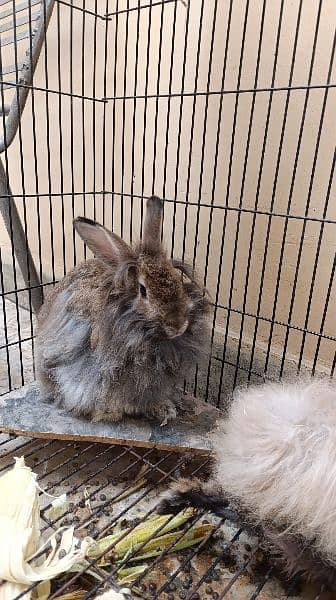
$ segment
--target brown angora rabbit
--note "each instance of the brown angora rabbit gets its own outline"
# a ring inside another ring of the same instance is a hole
[[[116,235],[97,223],[80,216],[74,222],[75,229],[96,257],[77,266],[58,283],[47,297],[38,316],[37,357],[37,378],[43,395],[61,403],[66,410],[78,415],[87,415],[93,420],[119,421],[125,415],[143,415],[164,422],[176,416],[176,402],[182,398],[177,386],[204,346],[208,301],[203,289],[195,282],[192,270],[180,261],[169,260],[160,242],[163,204],[159,198],[153,196],[147,202],[143,241],[133,249]]]
[[[210,510],[223,517],[236,520],[260,535],[266,548],[278,557],[279,566],[291,575],[302,572],[309,578],[336,585],[336,384],[327,379],[304,379],[294,383],[268,384],[239,391],[235,395],[229,418],[220,423],[218,431],[213,434],[213,445],[215,453],[215,470],[213,479],[206,483],[196,480],[180,480],[162,501],[158,512],[175,513],[187,504]]]

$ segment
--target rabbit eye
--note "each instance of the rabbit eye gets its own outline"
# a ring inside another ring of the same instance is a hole
[[[143,284],[139,284],[140,295],[144,298],[146,298],[147,294],[147,292],[145,286]]]

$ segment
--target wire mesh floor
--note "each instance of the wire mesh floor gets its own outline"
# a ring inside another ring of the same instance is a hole
[[[78,539],[90,534],[95,540],[117,531],[124,536],[149,516],[154,515],[159,494],[175,479],[181,476],[206,475],[211,465],[209,458],[148,449],[141,450],[128,447],[68,442],[37,440],[0,434],[0,475],[13,464],[13,456],[24,455],[27,463],[38,475],[39,486],[52,495],[67,494],[67,503],[59,514],[50,514],[50,499],[41,494],[42,533],[46,534],[62,525],[74,525]],[[308,586],[303,587],[297,580],[284,584],[275,577],[272,564],[259,548],[257,540],[230,523],[201,512],[196,513],[183,525],[172,543],[144,562],[146,566],[133,582],[127,584],[135,596],[143,599],[188,600],[222,599],[243,600],[258,598],[262,600],[283,600],[287,598],[303,598],[311,600],[331,600],[332,596],[322,590]],[[82,598],[94,598],[111,584],[124,585],[120,579],[121,570],[138,564],[142,548],[155,536],[161,535],[157,529],[148,539],[131,551],[118,564],[113,557],[114,542],[105,549],[103,558],[109,556],[109,567],[104,568],[100,560],[91,560],[89,568],[82,567],[78,572],[65,574],[53,581],[50,600],[76,590],[83,590]],[[208,532],[197,545],[179,552],[172,552],[173,544],[187,539],[188,534],[195,525],[205,525]]]

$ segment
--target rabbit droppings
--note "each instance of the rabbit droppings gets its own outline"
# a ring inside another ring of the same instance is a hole
[[[159,512],[170,513],[179,511],[185,504],[213,511],[220,516],[243,522],[247,527],[260,534],[266,547],[278,556],[280,566],[290,575],[302,572],[309,578],[326,581],[332,585],[336,583],[336,385],[330,380],[306,380],[293,384],[268,384],[238,391],[235,396],[228,419],[221,422],[218,429],[213,435],[213,445],[215,453],[215,467],[213,478],[205,483],[198,480],[182,480],[164,496],[159,507]]]
[[[163,204],[158,197],[148,199],[143,239],[136,247],[132,248],[116,235],[97,223],[82,217],[75,219],[74,226],[79,235],[93,252],[96,257],[77,266],[58,283],[48,295],[38,315],[37,356],[37,378],[43,396],[61,403],[66,410],[74,414],[87,416],[93,420],[119,421],[125,415],[143,415],[164,422],[176,416],[176,405],[181,398],[177,386],[204,347],[207,314],[209,303],[203,288],[196,283],[192,269],[183,262],[169,259],[161,244],[161,232]]]

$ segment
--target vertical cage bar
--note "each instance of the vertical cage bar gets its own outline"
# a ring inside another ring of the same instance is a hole
[[[121,235],[122,237],[124,233],[124,194],[125,172],[125,149],[126,141],[125,143],[126,113],[126,101],[127,100],[123,99],[122,104],[122,118],[121,151],[121,181],[120,212],[120,217],[121,225],[120,229]],[[125,33],[124,56],[124,64],[123,87],[123,95],[126,96],[127,86],[128,53],[129,31],[129,0],[127,0],[126,7],[127,12],[126,14]]]
[[[282,356],[282,360],[280,370],[280,378],[283,373],[287,348],[289,336],[290,326],[296,295],[299,272],[304,244],[307,221],[304,219],[296,263],[295,271],[288,316],[287,320],[289,324],[286,330]],[[322,130],[324,123],[326,109],[329,92],[329,88],[326,88],[324,93],[323,102],[315,147],[312,167],[304,216],[308,217],[310,206],[314,180],[315,178],[316,168],[320,145]],[[336,33],[334,37],[332,50],[327,79],[327,84],[330,83],[334,61],[336,38]],[[296,173],[296,169],[299,156],[299,152],[296,153],[289,198],[291,202],[293,193]],[[312,277],[312,284],[308,299],[307,316],[309,314],[315,282]],[[327,211],[329,200],[328,192],[327,194],[323,214],[325,215]],[[308,319],[306,315],[305,322],[305,329],[308,325]],[[300,150],[302,136],[297,144]],[[284,233],[283,245],[285,245],[286,238]],[[320,227],[323,233],[323,222]],[[302,134],[304,124],[302,122]],[[281,273],[278,278],[280,279]]]
[[[56,16],[57,20],[57,68],[58,90],[60,92],[58,95],[58,108],[59,130],[59,144],[60,166],[60,182],[61,204],[62,241],[63,276],[66,274],[66,253],[65,230],[65,217],[64,194],[64,176],[63,153],[62,108],[63,108],[62,101],[62,79],[61,75],[62,71],[61,46],[61,25],[60,4],[57,2]]]
[[[12,388],[12,383],[10,363],[9,346],[8,348],[9,340],[8,334],[7,317],[6,310],[5,297],[2,293],[2,303],[3,319],[4,335],[5,341],[6,359],[7,369],[8,385],[8,389],[11,390]],[[4,291],[4,284],[3,269],[2,256],[1,245],[0,247],[0,283],[2,291]]]
[[[104,221],[106,198],[106,182],[107,160],[107,101],[105,100],[103,106],[102,127],[102,179],[103,192],[102,197],[102,207],[103,223]],[[109,49],[108,40],[109,26],[110,20],[106,15],[105,22],[104,49],[103,84],[103,98],[105,99],[107,94],[107,81],[108,47]],[[109,0],[106,0],[105,10],[105,14],[108,15]],[[94,210],[96,210],[96,203],[94,203]],[[97,217],[95,213],[93,217]]]
[[[220,141],[223,113],[224,93],[220,98],[217,125],[214,162],[212,177],[211,204],[208,227],[204,277],[203,282],[206,288],[207,282],[208,270],[209,266],[210,248],[213,220],[215,196],[216,182],[218,166],[219,145]],[[213,349],[215,328],[216,324],[219,295],[219,284],[220,286],[219,274],[222,268],[223,252],[223,246],[221,246],[219,261],[213,316],[212,320],[209,357],[207,369],[205,397],[208,401],[212,360],[211,358]],[[221,81],[221,89],[224,88],[226,74],[231,25],[233,4],[232,0],[230,2],[226,28],[223,65]]]
[[[54,281],[56,277],[55,272],[54,237],[54,218],[53,213],[52,190],[51,163],[51,153],[50,130],[50,113],[49,94],[47,90],[45,93],[45,103],[46,125],[46,135],[47,157],[47,166],[48,188],[49,196],[48,194],[49,208],[50,230],[51,267],[52,277]],[[44,71],[45,87],[48,91],[49,84],[48,61],[48,45],[46,32],[46,28],[44,31]],[[47,22],[46,7],[45,0],[42,4],[44,15],[44,22]]]
[[[82,137],[82,175],[83,197],[83,211],[84,217],[86,214],[86,136],[85,131],[86,127],[85,118],[85,98],[84,100],[85,92],[85,42],[86,20],[86,15],[85,10],[86,4],[86,0],[82,0],[82,5],[83,9],[82,16],[81,44],[81,93],[83,97],[81,103]],[[88,258],[87,257],[87,249],[85,243],[84,248],[84,259]]]
[[[74,160],[74,116],[73,97],[74,89],[73,91],[74,81],[73,71],[74,49],[73,37],[74,21],[73,15],[74,9],[72,5],[69,8],[69,54],[70,58],[69,63],[69,86],[71,95],[69,100],[70,102],[70,155],[71,187],[71,197],[72,219],[75,217],[75,180],[74,171],[75,167]],[[73,262],[75,266],[77,262],[77,252],[75,234],[74,228],[72,232],[73,252]]]
[[[175,1],[172,22],[172,37],[170,57],[169,72],[168,94],[166,122],[165,128],[166,130],[164,155],[163,176],[163,197],[166,197],[167,174],[168,162],[168,155],[169,139],[170,129],[171,107],[171,94],[173,78],[174,60],[174,51],[176,31],[177,5]],[[175,230],[175,221],[176,199],[174,196],[174,212],[172,233],[171,240],[171,256],[173,255],[173,251]],[[164,223],[162,223],[162,235],[163,233],[163,227]]]
[[[15,228],[13,224],[21,221],[15,203],[11,201],[12,195],[9,183],[9,172],[8,149],[6,124],[4,90],[3,85],[0,86],[1,100],[1,109],[2,123],[4,135],[4,164],[0,158],[0,204],[3,208],[1,211],[9,237],[11,250],[11,257],[13,270],[15,311],[16,313],[18,338],[18,346],[20,365],[20,376],[22,386],[24,381],[23,368],[23,361],[21,337],[19,309],[17,275],[15,259],[15,247],[20,247],[21,242],[24,249],[25,245],[23,228]],[[3,64],[3,56],[1,44],[0,45],[0,69],[2,72]],[[25,263],[25,257],[23,256],[22,264],[24,269]],[[14,237],[20,235],[20,239],[16,240]],[[10,377],[8,382],[11,383]]]
[[[277,303],[285,249],[289,219],[285,218],[284,230],[281,245],[280,257],[274,296],[269,337],[266,354],[264,370],[265,374],[267,373],[273,336],[274,326],[274,321],[276,317]],[[286,214],[290,213],[292,201],[292,191],[294,184],[296,168],[301,147],[303,131],[306,117],[310,89],[308,88],[305,94],[305,98],[302,116],[300,125],[300,129],[295,158],[293,177],[291,185],[291,190],[286,209]],[[322,4],[322,0],[320,0],[319,5],[313,43],[313,47],[309,70],[308,85],[311,85],[314,64],[321,17]],[[274,180],[272,194],[272,202],[274,203],[278,181],[280,162],[282,154],[284,136],[286,128],[287,116],[287,112],[284,120],[283,127],[277,162],[276,174]],[[269,220],[271,225],[272,218]],[[290,90],[288,96],[290,99]]]
[[[246,175],[249,158],[250,145],[254,115],[256,100],[256,91],[252,96],[252,100],[249,123],[245,152],[239,200],[239,208],[242,208],[245,189]],[[230,309],[232,306],[232,301],[234,282],[236,271],[241,219],[242,215],[241,211],[238,212],[234,246],[229,294],[228,305]],[[234,374],[233,387],[236,386],[239,365],[244,323],[244,314],[246,310],[247,295],[248,289],[248,278],[245,283],[243,299],[241,320],[238,343],[237,355],[236,360],[237,362]],[[259,36],[259,41],[253,87],[257,89],[258,83],[261,54],[263,41],[266,6],[266,2],[264,1],[262,7]],[[229,329],[230,318],[232,313],[228,310],[224,345],[226,346]],[[249,244],[251,249],[252,239],[252,230]]]
[[[17,85],[15,90],[15,93],[17,97],[18,115],[18,133],[19,149],[21,178],[22,199],[23,213],[23,222],[25,242],[26,264],[28,279],[25,283],[28,288],[28,306],[30,326],[30,332],[32,347],[32,357],[34,354],[34,337],[33,320],[32,316],[33,312],[32,307],[32,296],[30,286],[31,277],[29,259],[31,255],[28,243],[27,213],[26,204],[26,191],[25,174],[23,152],[23,140],[21,122],[21,110],[22,110],[19,99],[19,86]],[[17,40],[15,40],[14,51],[15,63],[16,69],[15,74],[16,80],[16,84],[20,83],[18,75],[19,71],[19,64],[18,55]],[[15,1],[13,1],[13,13],[14,33],[15,39],[17,30],[16,9]],[[21,366],[21,370],[23,377],[23,383],[25,382],[24,375],[24,365],[22,361]],[[18,321],[18,331],[20,337],[21,333],[19,327],[20,323]],[[37,289],[40,296],[41,296],[39,287]],[[40,282],[36,282],[37,286]],[[20,321],[20,313],[18,316]],[[23,359],[23,354],[21,359]]]
[[[140,16],[140,0],[138,0],[137,7],[136,39],[135,44],[134,78],[133,99],[132,131],[131,163],[131,175],[130,198],[130,228],[129,232],[130,238],[131,244],[133,240],[133,220],[134,200],[133,196],[134,192],[135,172],[135,150],[136,124],[137,102],[136,95],[137,97],[138,73],[139,51]]]
[[[290,92],[288,89],[286,97],[284,112],[279,149],[275,175],[273,185],[273,190],[269,212],[271,213],[267,218],[267,227],[265,243],[265,250],[262,263],[261,273],[258,296],[256,315],[259,316],[262,302],[262,294],[266,270],[267,250],[269,246],[269,240],[270,236],[272,219],[271,215],[273,211],[275,199],[274,188],[279,168],[280,160],[280,148],[282,148],[285,127],[286,123],[290,97]],[[297,48],[301,21],[303,0],[300,0],[297,16],[290,71],[288,87],[290,88],[292,85]],[[252,346],[249,370],[249,380],[252,374],[253,362],[257,341],[259,326],[259,319],[256,319],[252,339]],[[258,180],[258,187],[260,184],[264,166],[264,160],[265,156],[264,149],[264,143],[266,149],[267,137],[267,133],[265,130],[262,158],[260,162]]]
[[[156,194],[155,193],[156,175],[156,164],[157,144],[158,124],[159,104],[160,82],[161,69],[162,49],[163,32],[164,14],[164,4],[162,4],[160,11],[159,41],[158,62],[157,82],[156,89],[157,96],[155,102],[154,136],[153,160],[152,171],[152,195]]]
[[[148,17],[147,45],[146,54],[146,60],[145,83],[144,96],[143,123],[142,148],[141,177],[141,215],[140,232],[140,236],[142,239],[143,231],[144,207],[145,170],[146,150],[146,135],[147,115],[148,95],[149,73],[151,38],[152,14],[152,0],[149,0]]]
[[[186,185],[186,192],[185,196],[186,208],[184,217],[183,238],[185,240],[187,235],[188,213],[187,207],[189,200],[191,176],[191,172],[193,151],[194,135],[195,125],[196,107],[197,97],[196,93],[198,88],[199,71],[202,39],[204,21],[203,17],[204,11],[204,0],[201,1],[198,35],[196,57],[195,75],[193,93],[194,91],[193,99],[190,137],[190,146],[188,158],[187,176]],[[185,258],[185,244],[184,246],[182,256],[183,261]]]
[[[228,205],[231,183],[233,156],[237,120],[238,114],[239,96],[237,93],[235,100],[234,113],[231,138],[230,147],[230,151],[228,173],[226,188],[225,206]],[[244,56],[246,35],[249,11],[250,4],[248,0],[247,0],[245,9],[242,39],[239,62],[237,82],[237,88],[239,89],[241,80],[243,60]],[[219,405],[220,401],[223,380],[227,338],[226,334],[223,346],[221,370],[220,371],[219,386],[217,398],[217,405]],[[227,222],[227,208],[225,208],[224,222],[221,249],[221,257],[224,252],[224,246]],[[219,271],[218,278],[218,282],[217,287],[219,288],[221,278],[221,274]]]

